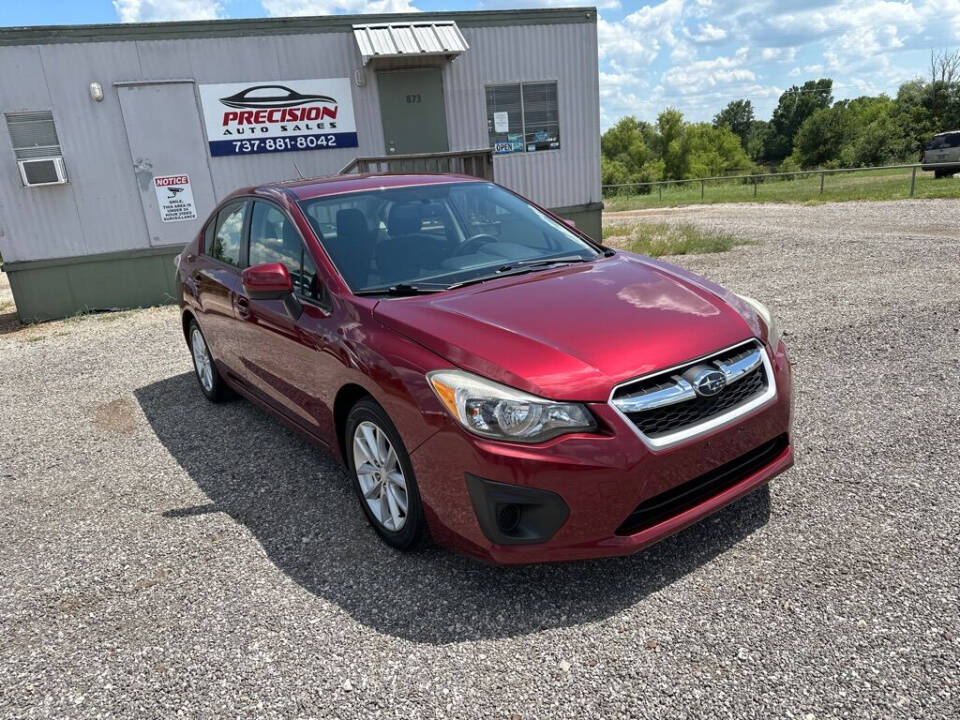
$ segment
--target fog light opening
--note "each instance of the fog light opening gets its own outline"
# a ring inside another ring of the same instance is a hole
[[[505,534],[513,534],[518,528],[521,516],[521,511],[519,505],[510,503],[512,504],[498,504],[496,511],[496,521],[499,530]]]

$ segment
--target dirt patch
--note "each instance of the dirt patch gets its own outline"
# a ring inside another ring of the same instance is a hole
[[[136,426],[135,421],[134,407],[131,401],[125,398],[121,398],[96,406],[94,410],[92,424],[101,431],[117,434],[128,434],[134,432]]]

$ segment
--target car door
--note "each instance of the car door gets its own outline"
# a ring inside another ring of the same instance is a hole
[[[235,302],[242,289],[241,273],[243,249],[244,228],[246,224],[249,202],[241,200],[225,204],[210,221],[204,231],[203,247],[191,273],[199,305],[198,321],[214,358],[226,373],[236,376],[238,365],[235,337]]]
[[[317,265],[295,224],[286,211],[269,201],[255,200],[251,213],[248,266],[278,262],[286,266],[293,280],[294,291],[303,308],[302,314],[294,319],[283,300],[259,300],[241,294],[237,299],[239,356],[245,382],[266,402],[324,440],[329,441],[333,432],[331,381],[342,362],[342,352],[338,344],[337,322],[332,315],[332,304],[326,291],[326,282],[317,269]]]

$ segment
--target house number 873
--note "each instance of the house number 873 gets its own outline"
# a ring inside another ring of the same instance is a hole
[[[421,94],[407,94],[406,97],[406,103],[410,104],[411,103],[421,103]]]

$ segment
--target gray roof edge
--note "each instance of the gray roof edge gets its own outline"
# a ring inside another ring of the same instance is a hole
[[[452,20],[462,27],[482,27],[519,25],[596,23],[597,14],[595,6],[510,10],[464,11],[357,15],[337,15],[272,18],[232,19],[151,23],[121,23],[78,25],[35,26],[0,28],[0,46],[93,42],[182,39],[213,37],[245,37],[260,35],[306,34],[328,32],[351,32],[354,24]]]

